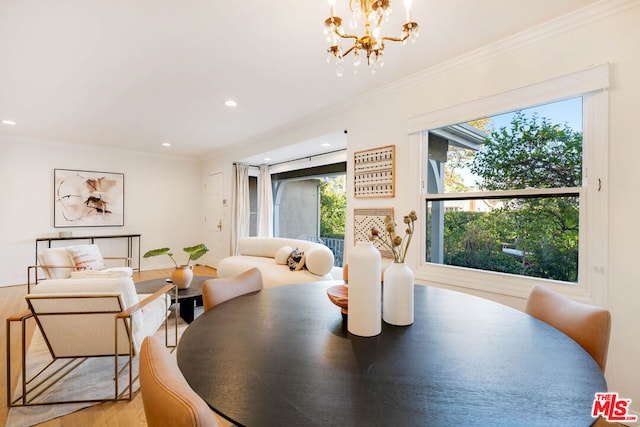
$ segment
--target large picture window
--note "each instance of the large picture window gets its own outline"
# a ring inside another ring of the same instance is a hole
[[[427,134],[427,243],[426,260],[429,262],[578,283],[580,198],[582,181],[583,130],[582,125],[582,97],[570,99],[431,130]]]
[[[534,284],[543,282],[552,288],[596,302],[606,298],[606,275],[608,254],[607,159],[609,73],[605,65],[411,118],[408,123],[412,158],[420,158],[421,225],[422,245],[415,278],[447,286],[467,288],[525,297]]]

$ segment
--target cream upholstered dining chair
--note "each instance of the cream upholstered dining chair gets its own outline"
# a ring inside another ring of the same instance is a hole
[[[545,287],[538,285],[533,288],[528,298],[525,310],[528,314],[554,327],[569,336],[588,352],[598,364],[604,373],[607,357],[611,319],[610,312],[604,308],[575,301]]]
[[[242,295],[263,290],[263,285],[262,276],[259,269],[254,267],[242,273],[231,277],[211,279],[204,282],[202,289],[204,310],[206,311],[224,302]]]
[[[147,422],[150,427],[172,427],[176,426],[213,427],[221,425],[212,411],[205,402],[188,384],[166,347],[155,337],[148,337],[143,341],[140,354],[139,371],[142,399]]]

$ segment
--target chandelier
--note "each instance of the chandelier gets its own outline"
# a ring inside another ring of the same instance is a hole
[[[405,43],[408,38],[414,43],[418,37],[418,23],[411,21],[411,12],[412,0],[404,0],[406,16],[406,21],[401,28],[401,35],[397,37],[382,36],[382,27],[392,14],[391,0],[349,0],[349,7],[352,13],[349,23],[349,28],[353,30],[357,29],[360,22],[364,20],[364,35],[360,36],[346,33],[342,26],[342,19],[335,12],[336,0],[328,0],[330,8],[330,17],[326,19],[324,32],[329,44],[327,51],[327,62],[331,63],[334,58],[337,65],[337,75],[342,76],[344,71],[342,65],[344,57],[353,52],[354,58],[354,73],[357,73],[358,68],[362,61],[362,55],[366,55],[367,64],[374,74],[376,68],[384,66],[383,55],[386,40]],[[353,40],[353,45],[344,50],[341,45],[342,40],[347,41]]]

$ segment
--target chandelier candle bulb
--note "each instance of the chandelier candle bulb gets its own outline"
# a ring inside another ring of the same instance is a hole
[[[406,15],[406,22],[411,22],[411,14],[412,4],[412,0],[404,0],[404,3]]]

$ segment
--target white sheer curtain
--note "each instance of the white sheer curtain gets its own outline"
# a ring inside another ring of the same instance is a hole
[[[249,187],[248,173],[249,169],[248,165],[244,164],[234,164],[235,177],[233,193],[232,231],[231,238],[231,253],[237,256],[237,248],[238,240],[249,235],[250,225],[250,210]]]
[[[273,237],[273,204],[272,187],[270,170],[268,165],[260,165],[260,196],[258,212],[258,220],[257,235],[263,237]]]

